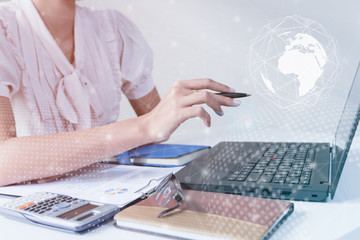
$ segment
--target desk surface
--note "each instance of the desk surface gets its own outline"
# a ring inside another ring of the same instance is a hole
[[[271,239],[340,239],[344,240],[357,239],[360,234],[360,196],[360,188],[357,187],[357,183],[360,182],[360,138],[358,133],[354,141],[347,161],[343,170],[343,173],[338,186],[336,194],[334,199],[324,203],[299,202],[295,201],[295,211],[280,229],[274,235]],[[118,238],[127,239],[163,239],[158,237],[150,236],[117,229],[110,223],[83,235],[72,234],[53,230],[20,222],[0,216],[1,237],[5,239],[27,239],[48,240],[50,237],[52,240],[75,239],[120,239]],[[203,141],[213,145],[219,140],[213,137],[206,140],[206,136]],[[176,142],[180,139],[184,139],[183,135],[180,137],[171,139],[171,141]]]

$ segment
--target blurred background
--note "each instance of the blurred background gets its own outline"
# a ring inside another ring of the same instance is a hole
[[[221,132],[221,140],[255,140],[332,141],[338,120],[359,60],[360,20],[358,13],[360,1],[333,1],[323,0],[319,1],[301,0],[246,1],[230,0],[159,0],[155,1],[137,0],[82,0],[79,4],[96,7],[117,9],[130,18],[141,30],[154,52],[154,79],[161,96],[165,94],[175,80],[208,77],[229,85],[239,91],[253,94],[251,98],[243,99],[240,108],[224,108],[225,114],[222,118],[211,112],[213,126],[209,130],[198,120],[190,120],[178,129],[170,141],[184,140],[190,131],[192,142],[197,135],[199,142],[211,142],[215,135]],[[257,93],[250,71],[250,51],[251,41],[255,39],[264,26],[273,21],[291,15],[295,15],[312,20],[323,26],[327,34],[333,38],[336,46],[335,51],[339,66],[334,86],[330,91],[329,96],[312,106],[300,106],[283,109]],[[126,100],[122,102],[120,120],[136,116]]]

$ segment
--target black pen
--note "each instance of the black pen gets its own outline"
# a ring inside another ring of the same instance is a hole
[[[244,93],[226,93],[220,92],[218,93],[214,93],[217,95],[223,96],[231,98],[240,98],[252,96],[250,94]]]

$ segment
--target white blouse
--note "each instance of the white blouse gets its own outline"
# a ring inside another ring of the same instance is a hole
[[[155,87],[151,77],[152,67],[152,52],[136,26],[120,13],[114,10],[99,10],[91,8],[78,6],[76,8],[74,32],[75,44],[74,66],[69,62],[48,30],[31,0],[15,0],[0,4],[0,96],[8,97],[11,102],[15,117],[17,136],[24,136],[48,134],[89,128],[115,122],[119,115],[119,105],[123,91],[128,99],[137,99],[146,95]]]

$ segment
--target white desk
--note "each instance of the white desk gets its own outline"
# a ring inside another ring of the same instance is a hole
[[[357,184],[360,180],[360,135],[358,131],[340,180],[334,200],[330,200],[324,203],[295,202],[295,211],[280,229],[275,233],[271,239],[341,239],[343,240],[358,239],[360,235],[360,189]],[[96,239],[164,239],[148,235],[144,235],[117,229],[110,223],[83,235],[72,234],[53,230],[24,223],[13,220],[0,216],[0,239],[7,239],[47,240]],[[221,131],[220,129],[207,130],[201,126],[201,122],[193,121],[180,128],[169,142],[176,142],[199,143],[213,145],[222,140],[229,140],[220,135]],[[200,129],[190,134],[185,129]]]

